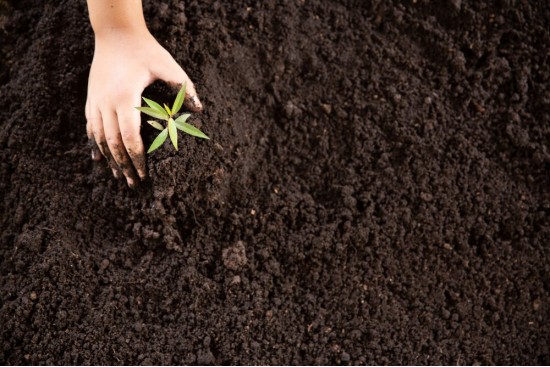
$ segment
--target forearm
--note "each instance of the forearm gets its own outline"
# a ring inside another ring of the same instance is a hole
[[[87,0],[91,24],[97,38],[106,35],[115,30],[127,30],[133,32],[147,32],[147,28],[144,19],[141,0]]]

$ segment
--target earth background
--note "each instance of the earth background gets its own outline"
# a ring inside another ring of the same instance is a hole
[[[84,103],[94,43],[84,0],[2,0],[0,6],[0,364],[550,364],[550,5],[548,1],[375,0],[143,1],[149,28],[195,81],[206,111],[189,119],[211,137],[210,142],[182,136],[179,153],[167,145],[148,157],[150,181],[134,192],[111,175],[104,162],[92,162],[85,132]],[[160,82],[145,91],[145,96],[169,103],[174,96]],[[155,130],[145,124],[141,131],[147,146],[153,141]]]

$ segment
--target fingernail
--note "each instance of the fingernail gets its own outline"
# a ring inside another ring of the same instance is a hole
[[[127,176],[127,181],[128,185],[130,188],[134,188],[136,187],[136,183],[135,182],[132,178],[128,177]]]
[[[96,149],[95,147],[93,148],[92,149],[92,160],[97,161],[99,161],[101,158],[101,154],[97,147]]]
[[[117,170],[113,168],[112,171],[115,178],[118,179],[120,178],[120,174]]]
[[[186,106],[191,110],[195,112],[198,112],[202,110],[203,108],[203,106],[198,97],[199,96],[193,95],[195,96],[191,96],[185,99],[186,103]]]
[[[145,172],[141,171],[139,171],[138,174],[140,178],[141,181],[145,181],[147,178],[147,174]]]

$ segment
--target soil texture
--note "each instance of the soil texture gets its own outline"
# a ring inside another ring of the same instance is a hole
[[[545,0],[389,0],[143,1],[149,29],[194,79],[206,111],[189,119],[211,137],[210,142],[181,136],[179,153],[167,145],[147,158],[150,181],[133,191],[114,178],[103,162],[92,162],[86,140],[84,106],[94,42],[84,0],[0,0],[0,285],[0,364],[550,364],[550,3]],[[144,94],[168,103],[174,96],[159,83]],[[144,123],[142,133],[147,146],[154,139],[154,130]]]

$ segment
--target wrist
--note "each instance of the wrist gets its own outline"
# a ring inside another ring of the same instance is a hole
[[[97,39],[107,38],[113,36],[117,37],[120,35],[135,34],[140,35],[148,32],[143,13],[141,0],[87,0],[91,24]]]
[[[99,29],[94,29],[95,39],[98,43],[108,42],[112,40],[119,40],[135,38],[145,38],[152,37],[148,29],[145,24],[141,25],[134,25],[136,24],[128,26],[118,26],[106,27]]]

